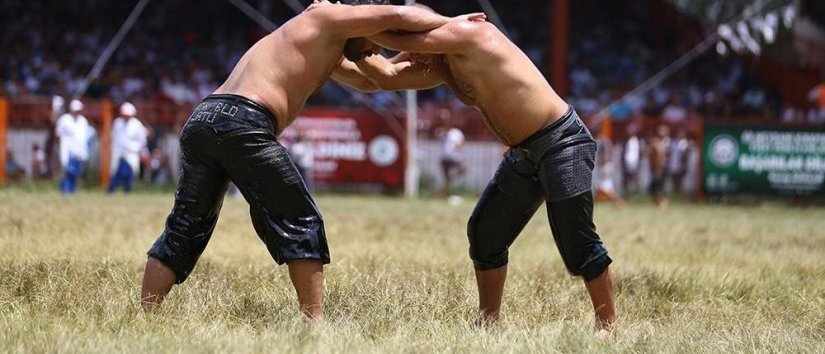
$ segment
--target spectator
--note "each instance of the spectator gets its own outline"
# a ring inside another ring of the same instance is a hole
[[[656,205],[661,208],[665,207],[669,204],[664,190],[666,179],[668,152],[670,145],[670,130],[668,126],[664,125],[660,125],[657,129],[656,134],[650,139],[650,147],[648,151],[648,158],[650,165],[652,179],[649,188],[649,192],[653,197]]]
[[[78,100],[72,100],[69,106],[70,112],[62,115],[58,120],[56,124],[56,135],[60,141],[60,161],[64,171],[64,176],[60,183],[60,189],[63,194],[71,194],[76,192],[77,180],[83,172],[84,166],[89,157],[89,143],[90,139],[93,135],[93,129],[82,114],[84,107],[82,102]]]
[[[639,179],[641,168],[641,163],[643,144],[642,139],[638,136],[639,130],[637,126],[633,125],[628,127],[628,138],[624,144],[622,154],[622,166],[623,190],[627,193],[640,190]]]
[[[662,116],[663,120],[668,123],[676,125],[684,123],[687,119],[688,113],[678,96],[673,96],[670,100],[668,104],[664,109]]]
[[[618,93],[614,95],[614,99],[618,101],[610,107],[610,111],[609,111],[611,118],[617,122],[623,122],[629,120],[634,117],[634,112],[632,107],[626,100],[622,99],[622,95]]]
[[[31,174],[33,179],[38,179],[47,177],[48,173],[47,168],[47,163],[46,154],[44,150],[37,144],[32,144],[32,157]]]
[[[754,87],[747,90],[743,96],[741,102],[744,114],[757,114],[764,109],[767,105],[767,98],[766,93],[761,88]]]
[[[466,168],[462,161],[461,150],[465,142],[465,137],[462,131],[457,128],[453,127],[444,132],[442,147],[441,166],[444,179],[444,185],[442,193],[445,197],[450,195],[450,189],[456,178],[463,176],[466,172]]]
[[[25,175],[25,171],[21,165],[17,162],[11,150],[6,151],[6,158],[5,169],[6,177],[11,181],[20,181]]]
[[[120,110],[121,114],[116,117],[112,122],[111,135],[111,153],[110,166],[112,174],[115,174],[119,167],[119,163],[122,155],[121,149],[123,145],[122,140],[126,122],[129,117],[124,114],[123,104]],[[115,178],[114,177],[110,180],[114,182]]]
[[[51,113],[49,121],[48,130],[46,141],[43,147],[46,157],[45,170],[46,176],[50,178],[56,175],[60,167],[59,139],[56,134],[56,124],[58,120],[67,110],[65,99],[57,94],[52,97]]]
[[[808,96],[809,100],[815,105],[815,109],[817,117],[816,121],[825,121],[825,83],[821,83],[823,84],[818,85],[811,90]]]
[[[605,200],[613,203],[620,207],[625,205],[624,201],[618,194],[615,187],[614,179],[616,170],[612,161],[612,149],[613,145],[611,141],[605,137],[601,137],[597,140],[598,148],[597,162],[598,164],[596,171],[596,195],[598,199]]]
[[[815,104],[817,108],[821,109],[825,109],[825,82],[814,87],[810,92],[808,96],[809,100]]]
[[[169,169],[169,161],[168,156],[164,155],[162,149],[157,148],[152,151],[149,162],[150,182],[156,185],[167,184],[171,176],[171,172]]]
[[[114,193],[118,187],[122,187],[125,193],[131,192],[134,178],[139,172],[141,157],[146,148],[148,133],[146,128],[137,117],[136,107],[132,104],[127,102],[121,106],[121,116],[117,118],[112,130],[113,141],[113,145],[112,149],[113,159],[117,163],[112,165],[114,174],[112,177],[108,189],[108,193]]]
[[[687,173],[687,169],[689,161],[690,145],[685,130],[680,130],[676,138],[672,140],[669,150],[669,156],[667,162],[668,176],[673,187],[674,192],[681,194],[684,189],[684,180]]]

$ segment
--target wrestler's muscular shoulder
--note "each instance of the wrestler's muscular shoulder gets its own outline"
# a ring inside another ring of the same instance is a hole
[[[239,71],[244,73],[245,96],[252,98],[263,103],[276,113],[280,126],[286,126],[301,109],[308,98],[321,85],[325,82],[340,59],[340,54],[345,40],[330,34],[332,31],[324,30],[322,21],[307,12],[297,16],[263,39],[253,47],[239,65],[245,68]]]
[[[495,67],[497,60],[496,46],[498,31],[494,25],[484,22],[461,21],[449,24],[450,30],[458,37],[463,39],[462,50],[449,53],[444,56],[445,82],[455,91],[457,95],[466,105],[477,105],[478,91],[483,89],[487,85],[486,78],[491,67]]]
[[[313,11],[308,11],[288,22],[278,31],[280,35],[274,38],[284,44],[285,49],[291,49],[305,62],[304,69],[310,70],[317,69],[324,70],[338,64],[345,39],[329,28],[325,28],[325,24],[322,16],[313,16]],[[290,54],[287,50],[277,55],[283,55]]]

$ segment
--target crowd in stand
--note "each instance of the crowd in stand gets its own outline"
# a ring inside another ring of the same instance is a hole
[[[196,12],[184,1],[165,1],[150,4],[114,54],[99,78],[93,82],[86,95],[93,97],[107,96],[117,101],[159,98],[183,104],[196,102],[212,91],[240,57],[250,41],[257,35],[246,18],[239,16],[223,16],[228,11],[233,11],[226,2],[208,2],[198,5]],[[3,79],[2,90],[9,96],[33,95],[74,94],[134,5],[130,2],[114,2],[87,0],[67,2],[32,1],[17,5],[5,3],[0,20],[8,26],[0,37],[5,53],[0,60],[0,75]]]
[[[151,3],[115,53],[98,80],[94,81],[86,95],[94,97],[106,96],[118,101],[154,98],[185,104],[195,103],[211,92],[228,73],[245,49],[263,34],[257,25],[226,1],[207,2],[194,7],[181,0]],[[111,2],[95,0],[60,2],[34,0],[21,4],[4,0],[0,19],[7,27],[0,37],[5,53],[0,59],[0,91],[8,96],[67,94],[76,92],[86,75],[133,6],[130,2]],[[677,41],[661,43],[650,33],[646,2],[623,2],[619,4],[587,1],[576,4],[573,13],[570,58],[571,100],[585,116],[598,111],[675,59],[687,44]],[[641,113],[665,114],[677,120],[688,113],[766,115],[781,116],[781,99],[768,87],[762,86],[738,57],[723,57],[710,53],[649,93],[619,101],[609,112],[615,119],[622,120]],[[546,62],[548,37],[545,25],[537,28],[536,24],[547,22],[547,11],[524,11],[525,7],[540,9],[547,7],[545,2],[531,0],[526,2],[500,2],[495,5],[509,34],[541,68]],[[354,97],[339,87],[327,85],[311,104],[358,105],[366,98],[376,108],[391,108],[399,101],[391,93]],[[448,15],[480,10],[474,2],[421,1]],[[287,19],[291,12],[280,4],[260,1],[264,13],[278,23]],[[424,94],[424,99],[451,105],[455,98],[446,88]],[[612,16],[612,11],[594,11],[591,6],[618,7],[624,16]]]

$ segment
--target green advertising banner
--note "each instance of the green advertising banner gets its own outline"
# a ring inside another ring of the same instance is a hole
[[[825,129],[780,128],[756,126],[726,126],[706,125],[703,144],[703,165],[704,191],[709,194],[766,194],[796,196],[825,195]]]

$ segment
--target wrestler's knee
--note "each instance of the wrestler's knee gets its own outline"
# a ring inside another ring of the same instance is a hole
[[[596,230],[596,226],[593,222],[593,195],[589,191],[574,197],[548,203],[548,210],[555,240],[567,270],[574,276],[580,276],[589,281],[601,275],[612,261],[604,244]]]
[[[200,252],[193,252],[192,247],[182,246],[180,240],[176,240],[177,236],[164,233],[152,246],[147,253],[150,259],[161,263],[175,274],[175,284],[183,283],[191,273],[195,266],[200,255]]]
[[[483,225],[483,222],[477,214],[472,215],[468,224],[468,236],[470,247],[470,256],[476,269],[481,270],[497,269],[508,264],[508,245],[496,241],[500,235],[496,235],[494,230],[488,225]]]
[[[569,273],[574,276],[578,276],[589,282],[599,277],[608,267],[613,262],[603,245],[599,243],[577,251],[579,252],[562,252],[562,257],[565,265]]]
[[[148,256],[161,262],[175,273],[176,283],[180,284],[186,280],[194,268],[200,256],[203,252],[211,236],[216,221],[214,217],[200,218],[173,211],[167,220],[166,228],[148,252]]]
[[[574,276],[580,276],[587,281],[591,281],[601,275],[612,261],[604,244],[597,233],[593,224],[588,220],[583,220],[572,215],[569,215],[556,223],[554,234],[561,257],[568,272]]]

